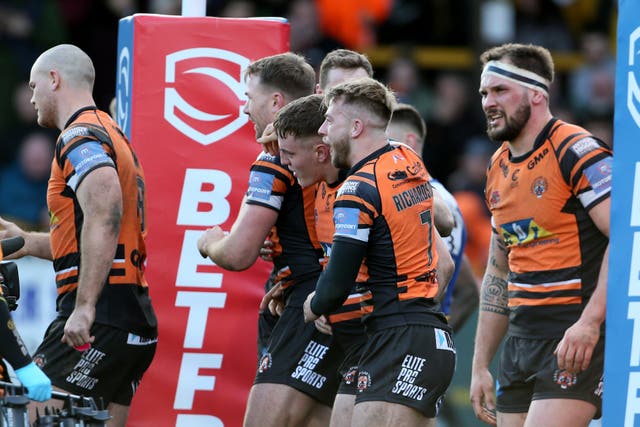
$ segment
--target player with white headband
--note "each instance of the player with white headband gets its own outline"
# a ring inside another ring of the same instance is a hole
[[[555,118],[549,108],[550,87],[554,76],[553,60],[547,49],[536,45],[507,44],[486,50],[480,57],[483,67],[479,90],[486,119],[488,136],[500,145],[489,162],[485,192],[486,202],[491,212],[493,233],[480,298],[480,311],[474,349],[470,395],[476,416],[486,423],[503,427],[540,426],[586,427],[592,418],[599,418],[602,402],[605,316],[609,235],[609,217],[612,157],[609,148],[585,129]],[[495,389],[489,366],[505,335]]]
[[[483,75],[488,74],[492,74],[509,80],[534,90],[540,90],[549,96],[549,87],[551,83],[549,80],[533,72],[521,68],[509,63],[492,60],[486,64],[483,71]]]

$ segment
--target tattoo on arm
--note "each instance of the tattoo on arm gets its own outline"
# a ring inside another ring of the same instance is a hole
[[[484,279],[481,290],[480,310],[505,315],[509,315],[508,304],[508,296],[507,283],[504,279],[488,274],[487,274]]]

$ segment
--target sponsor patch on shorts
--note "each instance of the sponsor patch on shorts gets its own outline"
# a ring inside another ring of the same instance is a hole
[[[456,353],[455,347],[452,339],[449,333],[445,331],[440,329],[434,328],[435,335],[436,349],[452,351],[454,353]]]
[[[155,338],[149,338],[143,337],[130,333],[129,333],[127,337],[127,344],[130,345],[136,345],[140,346],[149,345],[156,343],[158,341],[157,337]]]

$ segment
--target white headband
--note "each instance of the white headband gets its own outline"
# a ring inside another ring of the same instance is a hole
[[[549,91],[550,81],[535,73],[518,67],[514,65],[498,61],[489,61],[485,66],[482,74],[493,74],[512,81],[528,88],[543,91],[548,97]]]

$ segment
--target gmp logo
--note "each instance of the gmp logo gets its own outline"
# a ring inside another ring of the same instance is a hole
[[[193,73],[204,75],[217,80],[227,87],[238,98],[238,109],[234,114],[218,115],[208,113],[192,106],[179,94],[175,88],[165,87],[164,117],[174,128],[193,140],[203,145],[208,145],[224,138],[239,129],[248,121],[248,117],[242,113],[243,106],[246,101],[245,91],[242,77],[246,68],[250,63],[249,59],[230,51],[214,48],[191,48],[172,53],[166,56],[165,83],[172,84],[176,82],[176,68],[181,61],[210,58],[227,61],[238,65],[240,69],[239,75],[235,78],[226,72],[212,67],[197,67],[186,70],[182,74]],[[198,121],[208,123],[224,121],[225,125],[209,133],[204,133],[182,119],[176,112],[191,119],[195,125]]]
[[[630,68],[628,74],[627,107],[637,126],[640,127],[640,113],[637,106],[640,104],[640,88],[633,69],[638,55],[640,55],[640,27],[638,27],[630,34],[629,41],[629,51],[628,64]]]

